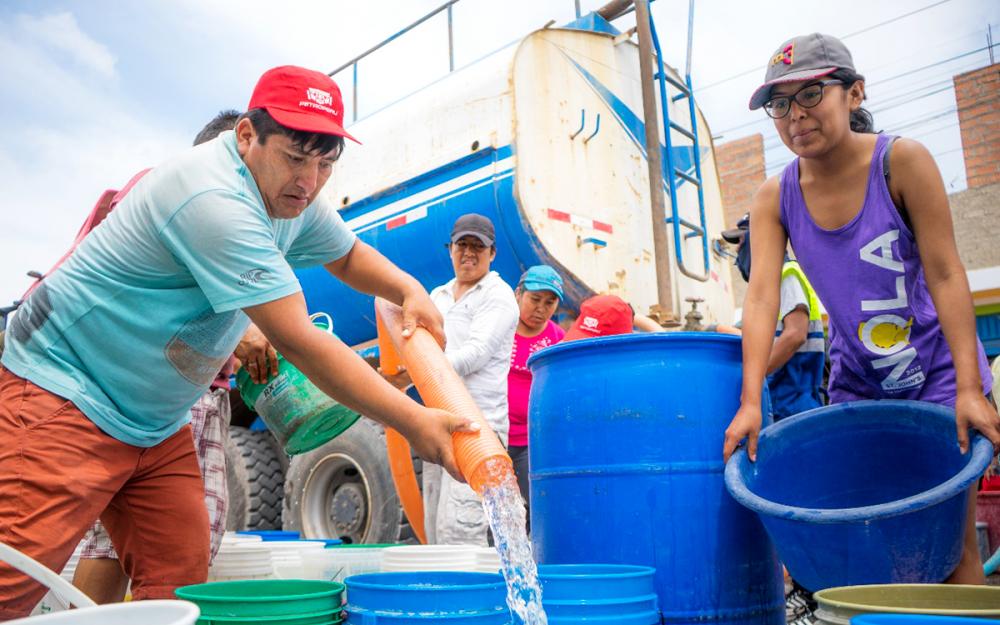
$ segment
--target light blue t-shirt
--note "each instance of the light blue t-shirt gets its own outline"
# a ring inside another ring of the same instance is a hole
[[[230,131],[161,165],[143,177],[105,221],[92,231],[63,265],[45,279],[22,306],[8,327],[3,363],[11,372],[71,401],[103,431],[125,443],[148,448],[166,439],[188,422],[190,406],[206,391],[250,324],[242,308],[272,301],[302,290],[291,268],[327,263],[346,255],[356,240],[335,209],[322,195],[296,219],[273,220],[268,216],[255,181],[237,152],[234,132]]]

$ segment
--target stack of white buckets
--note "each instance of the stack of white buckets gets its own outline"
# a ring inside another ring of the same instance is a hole
[[[311,579],[341,581],[350,575],[387,571],[473,571],[495,573],[500,569],[499,556],[494,548],[471,545],[423,545],[386,547],[378,546],[366,547],[362,545],[326,548],[323,541],[298,540],[282,541],[262,541],[260,536],[244,535],[227,532],[209,570],[208,581],[226,581],[250,579]],[[66,610],[69,606],[57,595],[49,591],[31,614],[41,614]],[[72,581],[79,559],[81,549],[79,545],[60,574],[65,580]]]
[[[477,571],[495,573],[500,569],[499,556],[494,548],[485,548],[472,545],[420,545],[416,546],[403,546],[387,548],[383,554],[382,570],[387,572],[394,571]]]
[[[209,581],[273,578],[286,579],[315,579],[341,581],[350,575],[386,571],[475,571],[496,573],[500,567],[499,556],[494,548],[471,545],[422,545],[389,547],[356,545],[326,548],[323,541],[298,540],[262,542],[259,536],[227,533],[209,571]]]
[[[208,573],[208,581],[227,581],[241,579],[269,579],[274,577],[274,567],[271,550],[266,545],[259,536],[240,535],[230,532],[225,532],[219,550],[214,559]]]

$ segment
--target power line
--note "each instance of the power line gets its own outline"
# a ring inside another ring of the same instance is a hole
[[[953,86],[953,78],[950,76],[946,78],[939,78],[917,86],[913,83],[908,83],[904,86],[898,88],[890,89],[888,93],[879,93],[878,98],[873,98],[880,106],[896,100],[922,94],[929,90]],[[908,87],[912,88],[908,91],[903,91]],[[866,96],[868,95],[866,89]]]
[[[942,156],[953,153],[963,151],[962,146],[957,148],[945,151],[934,153],[933,152],[932,157],[937,157]]]
[[[952,90],[953,86],[949,85],[932,91],[927,92],[891,105],[878,108],[874,108],[869,111],[873,114],[879,113],[901,106],[941,93]],[[899,96],[898,100],[904,96]]]
[[[927,69],[960,59],[987,50],[988,46],[986,46],[961,53],[952,57],[908,70],[905,72],[868,84],[866,82],[866,88],[918,73]],[[769,122],[770,118],[766,117],[762,117],[757,119],[724,129],[714,134],[717,136],[724,135],[730,132],[755,125]],[[1000,43],[995,43],[993,47],[1000,46]],[[886,107],[878,110],[886,110],[890,107]],[[888,96],[890,99],[896,96]]]
[[[880,23],[872,25],[862,29],[839,37],[843,40],[895,22],[908,17],[946,3],[953,0],[939,0],[939,1],[907,13],[895,17]],[[761,70],[765,69],[766,65],[753,68],[698,88],[695,91],[696,94],[700,92]]]
[[[979,59],[975,59],[970,62],[958,63],[948,67],[935,70],[928,68],[927,83],[918,88],[934,88],[946,83],[953,83],[955,76],[984,67]],[[900,86],[888,87],[886,92],[879,89],[870,89],[870,85],[866,84],[866,95],[874,98],[881,102],[884,98],[895,98],[901,90],[912,86],[916,82],[908,82]]]
[[[842,36],[841,39],[846,39],[875,29],[895,22],[905,18],[946,3],[952,0],[942,0],[940,1],[901,15],[895,17],[885,21]]]
[[[910,139],[917,139],[941,132],[946,130],[950,130],[959,126],[959,122],[955,121],[933,129],[919,132],[914,134],[908,135]]]
[[[969,30],[958,36],[939,40],[932,45],[921,45],[919,52],[925,54],[938,50],[947,49],[947,54],[956,48],[962,49],[967,47],[966,41],[971,39],[978,43],[982,37],[982,27],[978,26],[973,30]],[[866,63],[865,68],[865,73],[866,77],[872,80],[877,80],[879,74],[886,68],[893,67],[904,61],[908,60],[912,55],[912,51],[898,58],[894,58],[887,62],[880,65],[871,65]],[[957,42],[962,42],[961,45],[953,45]],[[940,56],[938,53],[933,56]]]
[[[937,66],[990,49],[991,46],[983,46],[957,55],[952,57],[916,68],[891,77],[872,82],[870,86],[878,85],[907,76],[922,70]],[[992,46],[993,47],[1000,46],[1000,42]]]

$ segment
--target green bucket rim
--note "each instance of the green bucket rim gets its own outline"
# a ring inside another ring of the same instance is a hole
[[[299,620],[313,619],[328,616],[332,619],[326,622],[330,625],[335,625],[343,621],[345,615],[342,607],[335,610],[296,615],[276,616],[200,616],[197,622],[200,623],[203,621],[210,622],[238,624],[243,623],[272,622],[283,623],[281,622],[293,623]]]
[[[977,608],[969,609],[889,606],[882,604],[866,604],[836,599],[830,597],[850,591],[907,589],[961,591],[967,593],[983,594],[991,593],[1000,598],[1000,587],[956,584],[874,584],[870,585],[842,586],[824,589],[816,592],[813,597],[821,607],[855,611],[859,614],[910,614],[940,616],[1000,616],[1000,604],[995,608]]]
[[[339,582],[318,580],[243,580],[212,582],[182,587],[175,590],[177,598],[193,602],[200,607],[202,619],[249,617],[267,617],[271,619],[295,616],[325,612],[332,612],[342,607],[345,585]]]
[[[196,599],[219,602],[232,602],[234,595],[226,595],[199,594],[199,591],[220,588],[256,587],[261,588],[283,584],[293,584],[297,583],[316,586],[325,585],[327,589],[295,594],[255,595],[243,597],[239,597],[239,601],[254,603],[308,599],[318,599],[342,593],[347,589],[343,583],[332,581],[294,579],[266,580],[240,580],[213,582],[184,586],[175,590],[175,594],[180,598],[197,603]]]

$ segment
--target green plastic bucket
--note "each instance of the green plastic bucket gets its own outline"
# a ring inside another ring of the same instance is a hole
[[[260,415],[269,429],[288,454],[292,455],[304,453],[320,446],[339,435],[356,422],[360,416],[355,412],[337,402],[321,391],[293,365],[278,354],[278,374],[263,384],[254,383],[245,369],[240,369],[236,376],[237,386],[245,404]],[[326,313],[317,313],[310,317],[314,325],[332,334],[332,319]]]
[[[203,583],[179,588],[174,592],[178,598],[193,602],[200,608],[202,621],[232,624],[246,622],[260,623],[273,621],[285,625],[302,625],[315,622],[327,623],[337,619],[342,606],[345,586],[341,583],[315,580],[241,580],[236,581]],[[288,619],[314,619],[323,614],[330,620],[321,621],[309,620],[297,621]]]
[[[258,617],[219,617],[199,618],[196,625],[339,625],[343,620],[343,613],[341,609],[336,611],[307,615],[300,615],[288,617],[274,617],[270,616]]]
[[[940,584],[887,584],[883,585],[850,586],[829,588],[815,593],[814,598],[818,604],[815,614],[819,623],[826,625],[849,625],[851,617],[863,614],[908,614],[974,617],[1000,619],[1000,587]]]

